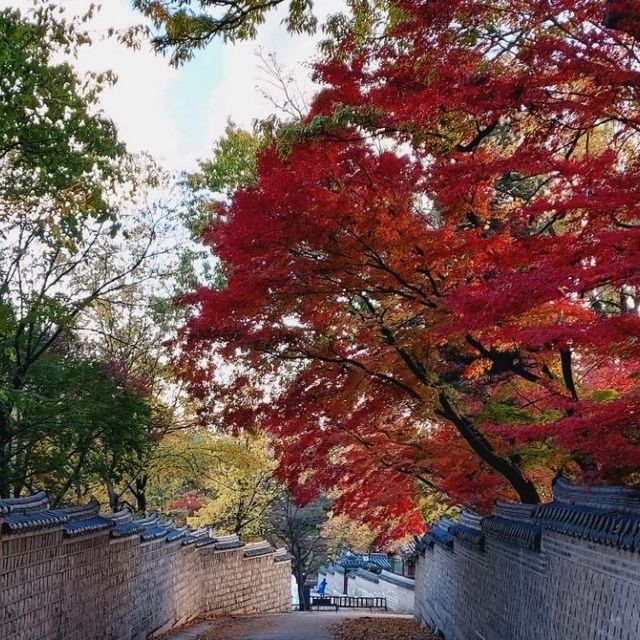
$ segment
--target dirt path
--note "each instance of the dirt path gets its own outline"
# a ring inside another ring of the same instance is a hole
[[[167,640],[333,640],[334,636],[330,630],[333,626],[354,618],[370,618],[394,620],[411,620],[411,616],[394,616],[385,614],[326,612],[312,612],[255,616],[245,616],[202,622],[192,627],[168,636]]]

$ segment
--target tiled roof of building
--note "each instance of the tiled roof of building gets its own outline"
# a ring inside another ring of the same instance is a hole
[[[141,534],[142,541],[149,541],[158,539],[166,537],[173,526],[172,524],[157,524],[157,525],[146,528]]]
[[[172,542],[184,539],[186,535],[188,535],[190,528],[186,526],[182,526],[177,528],[175,527],[171,529],[168,533],[166,538],[168,542]]]
[[[358,569],[364,566],[364,561],[361,555],[351,553],[347,553],[341,557],[336,561],[336,565],[341,567],[345,569]]]
[[[449,527],[446,522],[441,521],[438,524],[431,526],[429,530],[420,540],[416,545],[417,550],[421,552],[428,548],[433,548],[433,546],[437,544],[446,548],[452,548],[454,540],[449,531]]]
[[[362,569],[369,570],[391,570],[391,564],[388,555],[384,553],[356,554],[357,553],[347,552],[336,561],[336,565],[348,570]]]
[[[381,569],[390,570],[391,568],[391,564],[388,555],[385,553],[371,553],[366,556],[367,562],[368,567],[373,567]]]
[[[581,539],[613,547],[640,552],[640,491],[630,487],[586,487],[573,485],[565,478],[559,477],[554,480],[553,487],[554,501],[537,507],[532,517],[537,524],[543,528]]]
[[[483,529],[486,534],[506,543],[533,551],[540,551],[541,530],[538,526],[531,522],[522,521],[498,516],[493,516],[485,520],[483,524]]]
[[[0,517],[2,531],[9,533],[24,532],[54,527],[64,524],[70,517],[62,510],[49,510],[49,501],[46,493],[40,492],[29,496],[0,500]]]
[[[2,527],[3,531],[12,533],[21,532],[26,532],[55,527],[64,524],[69,518],[59,510],[46,510],[30,513],[10,512],[2,517]]]

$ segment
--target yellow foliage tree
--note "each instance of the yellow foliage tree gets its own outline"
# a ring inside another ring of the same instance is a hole
[[[212,526],[217,533],[225,534],[238,533],[246,540],[264,536],[267,531],[267,512],[280,491],[279,483],[274,479],[273,474],[276,464],[267,439],[262,436],[244,434],[238,437],[217,435],[210,435],[210,458],[206,468],[202,470],[201,483],[206,496],[204,505],[187,522],[193,526]]]

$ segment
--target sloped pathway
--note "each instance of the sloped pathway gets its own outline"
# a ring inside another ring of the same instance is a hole
[[[400,618],[410,619],[410,616],[395,616],[384,614],[337,612],[296,613],[254,616],[243,616],[199,623],[192,627],[168,636],[167,640],[334,640],[330,628],[346,620],[361,617]]]

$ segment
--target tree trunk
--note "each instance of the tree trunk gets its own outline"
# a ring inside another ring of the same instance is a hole
[[[444,392],[440,391],[439,397],[442,410],[437,413],[453,424],[464,439],[481,459],[509,482],[518,495],[522,503],[540,504],[540,498],[534,484],[525,477],[518,465],[496,453],[491,444],[481,433],[477,431],[467,419],[457,414]]]
[[[0,411],[0,498],[9,498],[11,493],[10,472],[10,441],[7,415],[5,411]]]
[[[111,481],[106,481],[106,487],[108,495],[109,502],[109,506],[112,512],[118,511],[119,503],[119,498]]]
[[[148,476],[145,474],[136,478],[135,483],[135,489],[134,493],[136,501],[136,509],[140,514],[146,515],[147,500],[146,499],[146,487],[148,479]]]
[[[305,602],[304,588],[304,584],[306,576],[298,566],[295,566],[293,572],[297,583],[297,587],[300,605],[300,610],[308,610],[310,603]]]

